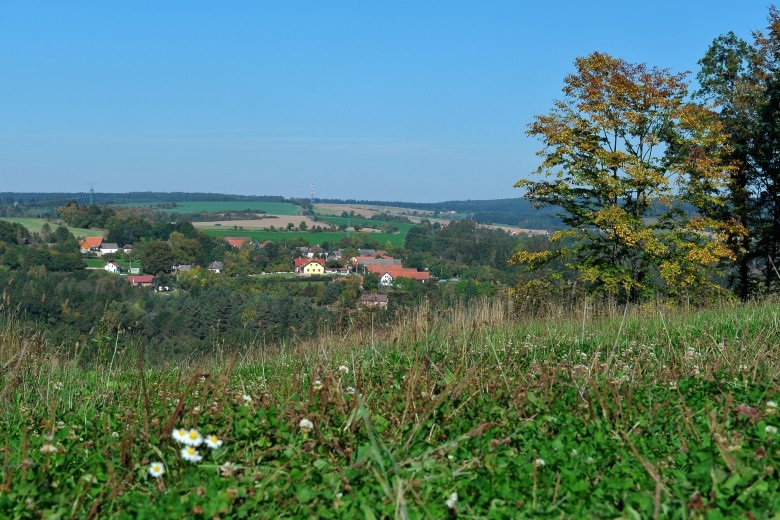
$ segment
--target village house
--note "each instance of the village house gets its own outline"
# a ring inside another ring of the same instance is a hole
[[[319,258],[297,258],[294,260],[295,268],[295,272],[301,275],[306,276],[321,275],[325,274],[326,265],[324,260]]]
[[[80,244],[80,249],[81,253],[89,253],[91,252],[99,254],[103,240],[103,237],[97,236],[92,236],[90,237],[86,237]]]
[[[115,262],[109,262],[104,266],[104,270],[105,270],[110,273],[115,274],[120,274],[122,269],[120,265]]]
[[[419,281],[422,283],[426,283],[430,278],[429,272],[423,272],[410,268],[395,268],[392,266],[388,267],[384,266],[369,265],[365,267],[366,271],[377,274],[380,278],[380,285],[385,286],[392,286],[395,280],[399,278],[407,278]]]
[[[224,240],[231,246],[235,248],[239,249],[250,239],[247,237],[225,237]]]
[[[153,284],[154,278],[152,275],[139,275],[137,276],[128,276],[127,279],[130,284],[134,286],[150,286]]]
[[[100,248],[100,255],[113,254],[117,253],[119,251],[119,247],[117,243],[112,243],[102,242]]]
[[[223,262],[219,261],[212,261],[207,267],[208,270],[217,274],[220,274],[224,268]]]

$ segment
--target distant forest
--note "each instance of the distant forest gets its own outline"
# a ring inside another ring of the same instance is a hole
[[[298,201],[281,196],[265,195],[237,195],[217,193],[167,192],[130,192],[126,193],[78,192],[27,193],[19,192],[0,192],[0,216],[9,217],[57,218],[57,208],[66,204],[73,199],[80,205],[92,203],[100,205],[122,204],[144,202],[160,202],[227,201],[278,202],[300,203]]]

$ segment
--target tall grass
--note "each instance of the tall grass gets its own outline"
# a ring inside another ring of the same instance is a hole
[[[708,310],[580,305],[537,318],[523,317],[508,301],[488,300],[441,311],[426,306],[383,327],[369,321],[344,333],[330,331],[313,338],[280,344],[215,345],[213,352],[152,367],[145,362],[144,345],[102,358],[105,363],[86,369],[65,349],[46,344],[41,335],[15,318],[4,320],[0,353],[3,376],[1,424],[5,432],[5,489],[34,500],[30,510],[80,517],[133,515],[147,503],[159,514],[205,514],[213,504],[221,504],[211,515],[238,515],[246,503],[264,507],[262,516],[445,516],[455,511],[472,516],[550,515],[555,516],[665,516],[673,511],[756,511],[771,507],[776,483],[760,469],[780,462],[780,455],[764,432],[766,402],[780,398],[780,305],[770,302],[730,305]],[[227,449],[196,469],[178,460],[169,432],[176,424],[210,429],[228,441]],[[145,475],[145,464],[161,458],[169,469],[167,488]],[[228,460],[237,465],[231,478],[220,477],[214,469]],[[40,445],[56,439],[58,452],[41,461]],[[48,489],[24,470],[28,460],[54,489]],[[297,426],[303,417],[315,423],[315,431],[302,435]],[[462,497],[454,510],[444,502],[453,491]],[[21,511],[0,500],[0,513]]]

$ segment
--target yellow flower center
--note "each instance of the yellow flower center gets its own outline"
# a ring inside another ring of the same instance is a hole
[[[198,436],[197,432],[190,432],[189,437],[194,440],[195,438],[196,440]]]
[[[196,450],[192,447],[188,447],[187,449],[187,453],[191,455],[193,455],[195,451]]]

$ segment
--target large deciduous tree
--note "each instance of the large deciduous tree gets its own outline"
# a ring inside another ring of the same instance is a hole
[[[780,162],[777,152],[780,147],[780,13],[775,7],[770,7],[766,32],[755,31],[753,43],[748,43],[731,33],[715,38],[700,63],[701,69],[697,77],[701,87],[697,93],[700,97],[713,105],[729,135],[729,146],[735,167],[726,192],[727,208],[750,233],[731,240],[737,245],[738,261],[733,278],[735,288],[742,298],[747,298],[759,288],[770,290],[780,285],[776,269],[780,264]]]
[[[725,135],[715,113],[689,101],[685,75],[627,62],[600,52],[576,60],[576,72],[565,77],[562,97],[547,114],[537,116],[526,132],[542,141],[544,147],[537,154],[543,159],[536,172],[545,180],[521,179],[515,186],[527,189],[524,196],[539,206],[557,206],[568,229],[551,235],[555,249],[542,252],[519,251],[510,261],[536,271],[553,262],[568,271],[591,290],[624,296],[633,301],[656,292],[677,295],[706,286],[712,287],[711,269],[734,254],[726,243],[729,232],[738,233],[738,223],[718,219],[710,209],[722,204],[719,192],[729,179],[730,168],[723,160]],[[561,277],[560,269],[549,274],[551,278]]]

